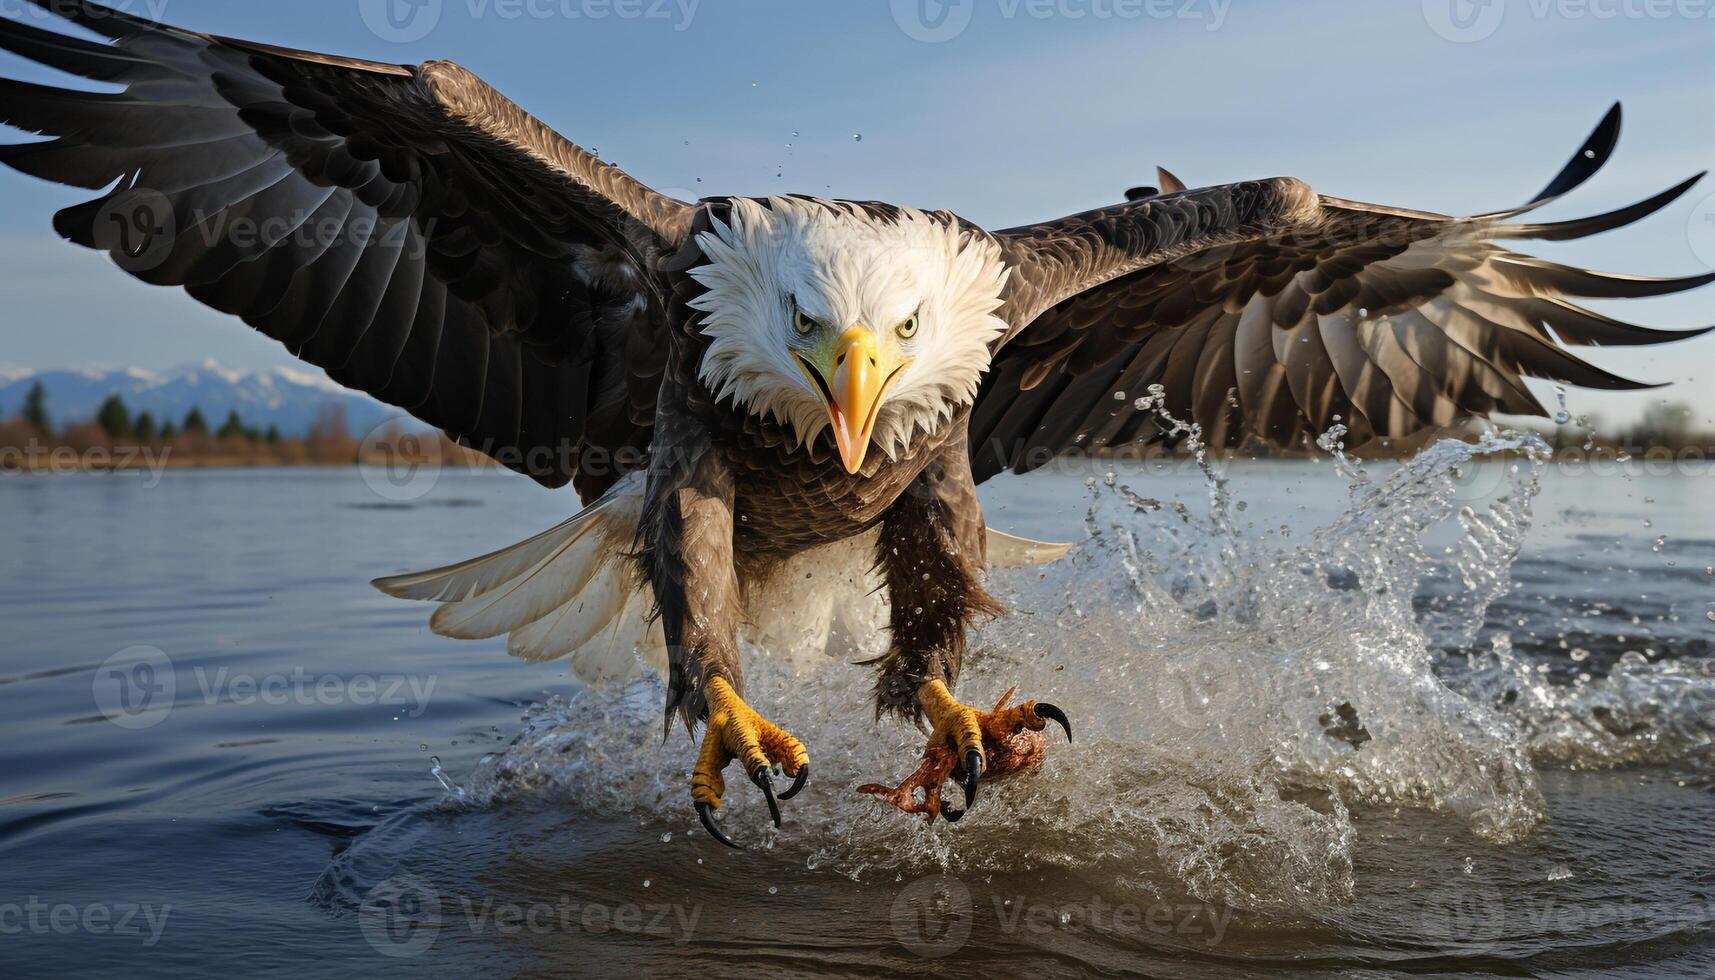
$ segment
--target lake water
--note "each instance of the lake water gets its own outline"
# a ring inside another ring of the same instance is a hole
[[[1041,772],[990,787],[963,823],[925,826],[852,791],[861,781],[897,781],[913,768],[921,736],[869,711],[869,671],[833,661],[806,671],[750,653],[751,700],[809,744],[816,774],[776,833],[738,783],[722,820],[749,850],[724,850],[699,830],[687,796],[693,746],[680,729],[661,742],[661,687],[651,678],[582,692],[561,667],[509,661],[502,640],[458,643],[429,633],[426,607],[383,598],[368,579],[483,553],[561,521],[576,502],[500,472],[443,472],[401,487],[383,471],[297,469],[0,477],[0,975],[262,975],[677,974],[691,967],[776,974],[1101,972],[1161,975],[1610,974],[1711,976],[1715,965],[1715,474],[1707,466],[1570,468],[1520,460],[1474,464],[1445,444],[1408,468],[1283,461],[1232,465],[1222,490],[1189,463],[1041,473],[984,487],[990,522],[1019,534],[1084,542],[1058,565],[996,575],[995,590],[1018,613],[979,631],[960,691],[978,702],[1012,685],[1067,709],[1079,740],[1054,745]]]

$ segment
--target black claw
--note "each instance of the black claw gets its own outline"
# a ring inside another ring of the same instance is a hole
[[[807,782],[809,775],[809,764],[805,763],[799,770],[790,787],[779,795],[778,799],[782,801],[789,801],[802,789]]]
[[[777,829],[781,827],[781,816],[773,786],[772,778],[768,769],[764,767],[759,769],[752,775],[752,779],[763,792],[769,807],[773,824]]]
[[[1072,727],[1070,721],[1062,710],[1053,704],[1039,702],[1032,708],[1039,719],[1050,720],[1059,724],[1064,730],[1069,743],[1072,741]]]
[[[945,801],[941,801],[940,808],[940,813],[942,817],[950,823],[957,823],[965,814],[966,810],[953,810]]]
[[[702,824],[706,831],[720,843],[732,848],[743,850],[741,846],[732,841],[723,834],[715,823],[712,816],[712,808],[709,804],[702,802],[695,802],[695,809]]]
[[[980,779],[982,766],[982,757],[980,751],[976,749],[971,749],[966,752],[964,767],[965,773],[963,783],[965,798],[966,810],[974,804]]]

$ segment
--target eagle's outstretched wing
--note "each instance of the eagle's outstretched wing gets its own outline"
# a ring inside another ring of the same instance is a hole
[[[646,446],[662,358],[654,258],[683,238],[692,208],[650,190],[556,134],[468,72],[448,62],[400,66],[288,50],[162,26],[81,0],[33,0],[37,5],[116,41],[99,44],[11,19],[0,20],[0,48],[90,80],[124,86],[117,94],[75,91],[0,78],[0,122],[55,138],[0,148],[0,162],[31,175],[108,193],[56,215],[55,228],[73,242],[108,251],[122,268],[151,283],[183,286],[197,300],[241,318],[350,387],[368,391],[552,487],[573,480],[591,498],[620,476],[615,451]]]
[[[1603,215],[1551,224],[1508,223],[1582,183],[1606,161],[1617,138],[1620,116],[1617,104],[1565,169],[1527,206],[1504,213],[1456,218],[1319,197],[1300,181],[1282,178],[1156,195],[1046,223],[997,233],[1014,268],[1004,313],[1011,325],[974,407],[970,439],[977,478],[1038,467],[1062,451],[1162,438],[1152,412],[1134,407],[1154,383],[1164,386],[1168,411],[1199,423],[1212,446],[1238,446],[1250,439],[1293,445],[1343,423],[1353,444],[1398,437],[1489,413],[1546,414],[1520,378],[1533,377],[1610,390],[1646,387],[1589,365],[1563,349],[1576,345],[1650,345],[1696,334],[1642,329],[1581,308],[1563,297],[1644,297],[1680,291],[1715,281],[1715,273],[1670,279],[1606,275],[1516,254],[1495,243],[1512,239],[1571,240],[1628,224],[1663,208],[1691,187],[1696,177],[1643,202]]]

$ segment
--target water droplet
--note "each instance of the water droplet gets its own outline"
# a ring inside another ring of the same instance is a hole
[[[770,885],[767,892],[771,895],[777,894],[778,890],[777,886]]]
[[[1570,421],[1571,417],[1569,412],[1564,409],[1557,411],[1554,417],[1555,424],[1564,425]]]
[[[671,832],[666,832],[661,835],[660,839],[661,843],[670,843],[673,836]]]
[[[652,879],[644,879],[642,885],[643,888],[647,889],[651,887],[652,883]]]
[[[854,132],[851,137],[854,142],[860,142],[863,140],[863,136],[861,132]]]
[[[1113,392],[1114,399],[1120,401],[1124,401],[1126,397],[1126,393],[1122,390]]]

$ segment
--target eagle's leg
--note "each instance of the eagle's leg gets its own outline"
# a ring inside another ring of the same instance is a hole
[[[699,425],[682,417],[664,414],[657,421],[656,440],[665,450],[652,455],[644,512],[639,525],[639,559],[653,589],[669,657],[667,724],[677,715],[692,731],[699,720],[707,726],[692,777],[691,796],[701,823],[718,842],[737,847],[714,823],[712,811],[720,806],[726,789],[722,770],[735,758],[766,797],[775,826],[781,825],[778,800],[793,798],[809,777],[809,755],[801,742],[759,715],[744,701],[737,638],[742,606],[734,550],[734,486],[729,466]],[[794,783],[777,797],[771,771],[777,765]]]
[[[1044,754],[1043,728],[1048,720],[1057,721],[1070,734],[1070,723],[1060,708],[1031,700],[1008,709],[1009,690],[991,712],[964,705],[953,696],[965,648],[967,626],[977,615],[997,615],[1002,609],[984,590],[980,576],[986,565],[986,534],[962,433],[934,459],[883,516],[877,556],[889,591],[891,647],[881,659],[876,695],[878,713],[889,711],[928,721],[932,729],[919,771],[894,789],[872,784],[861,788],[910,812],[956,820],[964,814],[939,801],[940,783],[950,776],[962,783],[967,809],[974,801],[979,781],[1025,771],[1039,764]],[[924,789],[923,803],[916,802],[915,790]]]

